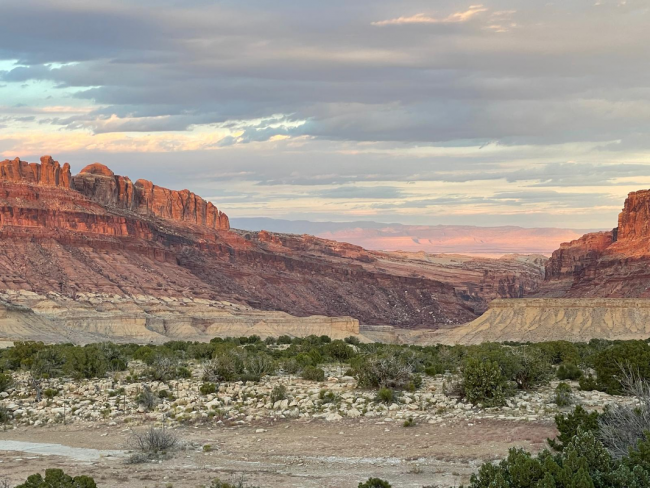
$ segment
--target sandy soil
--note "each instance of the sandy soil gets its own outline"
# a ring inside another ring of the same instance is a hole
[[[243,476],[247,484],[267,487],[334,488],[355,487],[370,476],[378,476],[391,482],[394,487],[457,486],[465,482],[481,462],[504,457],[509,447],[520,446],[535,451],[543,448],[547,437],[553,437],[556,432],[553,424],[484,420],[473,423],[461,422],[434,425],[424,424],[406,428],[395,422],[348,420],[330,423],[322,421],[297,421],[293,420],[254,426],[195,426],[175,429],[188,447],[161,463],[125,465],[126,455],[102,456],[94,461],[74,459],[70,457],[0,450],[0,474],[14,484],[24,481],[28,475],[52,467],[60,467],[70,474],[87,474],[93,476],[100,487],[154,487],[195,488],[208,484],[216,476],[227,482]],[[110,427],[106,425],[86,426],[78,425],[17,429],[0,433],[0,449],[5,440],[60,444],[68,447],[104,450],[122,450],[130,430],[123,424]],[[211,444],[213,451],[206,453],[202,450],[203,444]]]

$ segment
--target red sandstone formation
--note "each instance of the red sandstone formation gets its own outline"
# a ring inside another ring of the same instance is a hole
[[[210,203],[188,191],[171,191],[144,180],[133,182],[100,164],[93,164],[71,179],[68,164],[61,167],[47,156],[40,165],[13,160],[0,163],[0,289],[21,289],[44,293],[53,291],[74,297],[78,292],[206,298],[248,304],[258,309],[285,311],[295,315],[353,316],[366,324],[384,324],[405,327],[433,327],[470,321],[495,297],[518,297],[535,290],[540,280],[541,261],[517,259],[503,261],[370,252],[358,246],[306,236],[228,230],[228,218]]]
[[[546,278],[537,296],[550,297],[594,297],[627,298],[650,297],[650,189],[629,193],[618,219],[618,227],[609,232],[587,234],[578,240],[562,245],[560,249],[554,252],[546,267]]]
[[[52,186],[70,188],[70,167],[67,162],[61,167],[59,162],[55,161],[49,156],[43,156],[41,159],[41,164],[22,161],[18,158],[11,160],[0,161],[0,180],[19,183],[23,182],[46,186]]]
[[[128,210],[145,216],[150,215],[166,219],[186,222],[216,229],[225,230],[229,229],[228,217],[217,209],[212,203],[206,201],[188,190],[175,191],[160,187],[147,180],[138,180],[134,185],[128,177],[116,175],[107,167],[98,163],[94,163],[86,167],[77,175],[73,179],[75,189],[100,204]]]

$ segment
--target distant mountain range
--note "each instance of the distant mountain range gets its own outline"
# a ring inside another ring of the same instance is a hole
[[[266,230],[271,232],[314,235],[318,237],[351,243],[372,250],[442,253],[455,253],[488,256],[498,256],[510,253],[550,255],[562,243],[577,239],[590,230],[582,229],[548,228],[525,228],[514,226],[484,227],[474,226],[431,225],[408,225],[367,221],[345,222],[316,222],[304,220],[287,220],[267,218],[231,218],[231,224],[233,228],[255,231]]]

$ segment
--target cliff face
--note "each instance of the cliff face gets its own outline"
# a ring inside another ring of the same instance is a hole
[[[612,231],[588,234],[577,240],[566,244],[562,244],[559,250],[555,251],[546,266],[546,278],[537,296],[552,297],[598,297],[627,298],[650,297],[650,189],[628,194],[623,209],[618,218],[618,227]]]
[[[393,325],[406,328],[427,327],[464,323],[476,317],[493,297],[518,297],[535,290],[542,277],[542,259],[488,260],[370,252],[358,246],[309,236],[229,230],[228,218],[213,205],[189,191],[172,191],[143,180],[133,181],[99,164],[91,164],[71,179],[69,167],[46,157],[39,166],[17,160],[0,163],[0,290],[24,290],[41,294],[54,293],[73,298],[83,293],[223,300],[269,311],[283,311],[296,316],[323,315],[333,317],[349,316],[365,324]]]
[[[639,239],[646,239],[650,238],[650,190],[643,190],[635,192],[629,193],[624,205],[623,211],[618,216],[617,240],[623,242],[633,241]]]
[[[128,177],[115,175],[108,167],[95,163],[86,167],[77,175],[73,179],[73,188],[93,200],[103,205],[129,210],[144,216],[150,215],[164,219],[173,220],[204,226],[214,229],[226,230],[230,228],[228,217],[217,209],[213,204],[196,195],[188,190],[176,191],[160,187],[147,180],[138,180],[134,185]]]
[[[49,156],[43,156],[41,159],[41,164],[22,161],[18,158],[11,160],[0,161],[0,180],[5,181],[19,183],[28,183],[46,186],[52,186],[66,188],[70,188],[71,177],[70,172],[70,167],[67,162],[61,167],[59,162],[55,161]]]

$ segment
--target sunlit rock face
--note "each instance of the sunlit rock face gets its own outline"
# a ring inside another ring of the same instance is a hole
[[[354,245],[311,236],[230,230],[228,217],[207,201],[187,190],[173,191],[143,180],[134,182],[95,162],[71,178],[68,165],[61,166],[47,156],[40,165],[14,160],[0,166],[0,290],[24,290],[45,295],[50,292],[73,298],[81,293],[100,293],[124,296],[140,295],[225,301],[268,311],[282,311],[297,316],[351,317],[363,324],[390,325],[405,328],[436,328],[470,321],[484,311],[492,298],[517,298],[535,291],[543,278],[544,256],[494,259],[369,251]]]
[[[618,219],[618,226],[611,231],[587,234],[579,239],[562,245],[552,256],[546,266],[546,278],[537,296],[572,297],[625,298],[650,297],[650,190],[641,190],[628,195]]]

